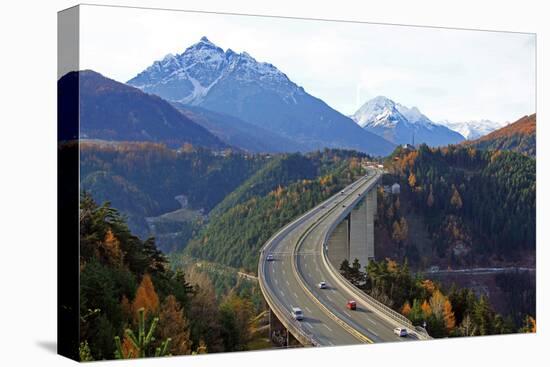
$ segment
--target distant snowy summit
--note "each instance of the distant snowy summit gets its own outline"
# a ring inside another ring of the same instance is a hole
[[[438,121],[438,123],[449,128],[459,133],[463,136],[468,140],[474,140],[486,135],[507,125],[507,123],[494,122],[494,121],[483,119],[481,120],[474,120],[470,121],[454,122],[446,120]]]
[[[202,37],[200,41],[187,48],[184,52],[178,55],[169,54],[159,61],[155,61],[152,65],[132,79],[127,83],[149,93],[156,94],[171,101],[192,105],[199,105],[213,88],[225,79],[231,78],[242,83],[261,83],[264,88],[268,88],[291,102],[295,102],[295,94],[304,94],[304,90],[289,80],[287,76],[271,64],[257,61],[246,52],[237,53],[230,49],[224,50],[213,43],[207,37]]]
[[[425,143],[431,146],[439,146],[458,143],[465,139],[462,135],[445,126],[435,123],[422,113],[415,107],[409,108],[383,96],[378,96],[366,102],[351,118],[360,126],[364,129],[380,136],[396,144],[416,144]]]

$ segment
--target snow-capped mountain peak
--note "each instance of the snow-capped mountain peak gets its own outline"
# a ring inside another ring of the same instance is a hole
[[[209,45],[216,47],[206,36],[202,36],[200,39],[199,43],[201,43]]]
[[[400,123],[407,123],[406,119],[398,110],[395,102],[388,98],[383,96],[378,96],[366,102],[351,118],[362,127],[371,126],[385,126],[390,127]]]
[[[353,120],[366,130],[377,134],[392,142],[401,144],[408,143],[426,143],[433,146],[450,144],[462,141],[463,137],[459,134],[446,127],[434,123],[416,107],[407,107],[383,96],[378,96],[366,102],[352,117]]]
[[[271,64],[257,61],[247,52],[237,53],[230,49],[224,50],[212,42],[206,37],[202,37],[198,42],[185,49],[183,53],[176,55],[169,54],[149,67],[127,83],[147,92],[157,94],[169,100],[193,105],[200,104],[211,89],[221,80],[227,78],[233,78],[243,83],[252,83],[261,82],[265,88],[269,88],[292,103],[295,99],[295,94],[304,92],[300,88],[289,80],[286,75]]]

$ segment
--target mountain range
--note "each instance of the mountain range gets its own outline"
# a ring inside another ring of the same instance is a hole
[[[62,77],[58,83],[61,98],[71,98],[69,94],[63,92],[77,83],[80,97],[80,138],[114,141],[144,141],[161,142],[171,147],[178,148],[187,143],[213,149],[222,149],[230,147],[206,129],[185,116],[168,102],[156,96],[145,93],[138,89],[105,77],[98,73],[90,70],[86,70],[78,72],[71,72]]]
[[[308,93],[272,64],[257,61],[246,52],[237,53],[230,49],[224,50],[204,37],[200,41],[186,49],[183,53],[176,55],[171,54],[154,63],[127,83],[148,93],[155,94],[169,101],[203,108],[215,112],[232,116],[249,124],[255,125],[292,141],[304,152],[328,147],[353,149],[376,155],[385,155],[391,152],[395,145],[375,134],[360,128],[348,117],[333,109],[324,102]]]
[[[474,140],[479,138],[505,126],[505,124],[485,119],[480,120],[462,121],[452,121],[446,120],[438,121],[437,123],[445,126],[452,130],[457,132],[461,134],[465,139],[470,140]]]
[[[383,96],[378,96],[368,101],[351,117],[359,126],[368,131],[376,134],[396,144],[418,144],[425,143],[431,146],[439,146],[459,143],[465,139],[462,135],[446,127],[433,122],[415,107],[409,108]]]
[[[69,91],[78,88],[80,95],[80,134],[82,138],[118,141],[149,141],[165,143],[170,147],[179,147],[185,143],[218,150],[231,147],[252,152],[303,152],[327,148],[353,149],[374,155],[387,155],[399,144],[411,143],[438,146],[458,143],[466,139],[475,139],[497,128],[500,124],[486,120],[471,122],[449,122],[435,123],[415,107],[410,108],[381,95],[366,102],[351,118],[343,115],[304,90],[271,64],[257,61],[246,52],[236,53],[230,49],[224,50],[204,37],[179,55],[169,55],[152,65],[124,84],[105,77],[91,70],[69,73],[59,80],[60,100],[71,97]],[[76,132],[60,132],[62,138],[73,139]]]

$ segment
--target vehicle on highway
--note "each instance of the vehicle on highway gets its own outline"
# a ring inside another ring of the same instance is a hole
[[[356,310],[356,301],[352,300],[349,300],[346,305],[347,308],[351,310]]]
[[[327,287],[327,286],[325,281],[321,281],[318,285],[319,288],[322,289],[326,289]]]
[[[266,261],[272,261],[274,260],[274,256],[272,254],[268,254],[266,258]]]
[[[303,320],[303,314],[302,310],[298,307],[292,307],[292,315],[295,320],[299,321]]]
[[[408,333],[408,332],[406,328],[402,328],[398,327],[393,330],[395,334],[401,337],[407,337]]]

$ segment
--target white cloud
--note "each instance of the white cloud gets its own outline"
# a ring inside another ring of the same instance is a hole
[[[246,51],[258,60],[272,63],[309,92],[345,114],[351,114],[366,100],[377,95],[385,95],[405,105],[416,106],[433,119],[464,120],[486,118],[498,121],[509,121],[535,111],[535,36],[526,34],[474,31],[305,20],[120,8],[84,6],[81,15],[81,60],[83,68],[90,68],[123,82],[129,79],[158,59],[169,53],[180,53],[204,35],[224,49],[231,48],[237,52]]]

